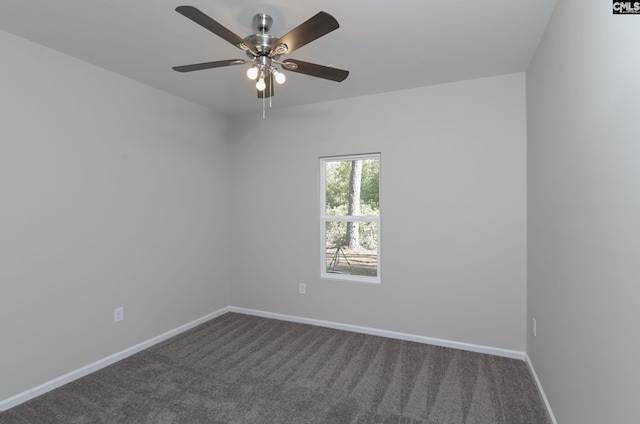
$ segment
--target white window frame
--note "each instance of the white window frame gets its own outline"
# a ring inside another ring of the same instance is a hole
[[[370,153],[368,154],[362,154],[320,157],[320,231],[321,273],[320,277],[323,279],[348,281],[361,283],[376,284],[380,284],[381,280],[381,232],[380,217],[381,213],[377,216],[328,216],[326,213],[326,162],[378,159],[381,168],[381,153]],[[327,263],[326,246],[326,222],[348,222],[350,221],[367,222],[376,222],[377,234],[377,272],[375,277],[367,276],[344,274],[326,272]],[[380,176],[382,172],[380,168]]]

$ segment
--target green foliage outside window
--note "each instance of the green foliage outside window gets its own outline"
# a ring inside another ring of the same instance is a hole
[[[334,162],[327,162],[326,167],[326,216],[348,216],[350,176],[353,161],[343,160]],[[379,174],[380,168],[378,159],[364,159],[362,163],[362,169],[360,193],[360,216],[379,216]],[[373,222],[360,222],[358,226],[359,243],[362,248],[369,250],[377,250],[377,224]],[[345,222],[327,222],[326,235],[328,244],[334,246],[344,246],[347,238]]]
[[[330,210],[340,206],[345,206],[345,214],[348,203],[350,174],[352,163],[351,161],[340,161],[338,162],[327,162],[326,171],[326,193],[327,215],[335,215],[328,212]],[[379,160],[375,159],[368,159],[363,161],[361,185],[361,206],[368,205],[372,211],[379,211]],[[372,215],[378,215],[377,212]]]

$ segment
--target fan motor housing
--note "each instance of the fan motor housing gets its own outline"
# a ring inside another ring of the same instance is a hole
[[[279,39],[273,35],[265,34],[255,34],[247,36],[244,40],[251,45],[254,46],[257,52],[262,55],[263,54],[268,55],[271,50],[271,45]],[[252,52],[247,52],[247,57],[253,58]]]

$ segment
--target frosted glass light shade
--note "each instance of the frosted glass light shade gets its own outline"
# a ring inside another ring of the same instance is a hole
[[[247,77],[252,80],[255,80],[258,76],[258,70],[256,67],[252,67],[247,70]]]
[[[283,73],[275,71],[274,74],[276,83],[281,84],[282,84],[286,81],[286,77]]]

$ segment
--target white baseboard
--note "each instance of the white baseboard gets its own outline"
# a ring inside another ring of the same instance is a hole
[[[397,332],[334,322],[301,317],[268,312],[231,306],[229,310],[233,312],[292,322],[314,325],[329,328],[355,332],[359,333],[427,344],[493,355],[515,359],[525,360],[525,352],[510,350],[499,348],[440,339]]]
[[[73,371],[6,399],[0,401],[0,411],[4,411],[82,377],[99,370],[114,363],[150,347],[158,343],[177,335],[196,326],[230,311],[230,307],[226,307],[183,325],[143,342]]]
[[[536,385],[541,396],[543,400],[552,424],[557,424],[557,421],[554,415],[549,402],[544,391],[533,365],[528,355],[525,355],[525,359],[534,378]]]

